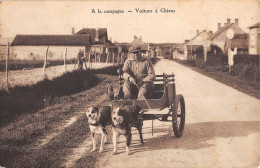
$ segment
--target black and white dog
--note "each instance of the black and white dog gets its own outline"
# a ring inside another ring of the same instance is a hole
[[[113,140],[113,144],[114,148],[113,150],[113,154],[117,154],[117,142],[118,138],[120,135],[124,135],[126,139],[126,154],[129,155],[130,153],[129,146],[131,142],[132,136],[131,131],[131,127],[136,127],[138,131],[140,136],[140,140],[142,145],[144,144],[142,135],[142,131],[143,121],[141,118],[138,108],[134,107],[131,105],[123,105],[125,106],[118,107],[113,110],[112,115],[112,120]]]
[[[111,117],[111,107],[109,106],[104,106],[99,109],[98,107],[88,107],[86,110],[86,114],[88,119],[89,125],[91,131],[93,146],[91,152],[96,151],[96,145],[95,134],[97,133],[101,133],[101,139],[100,148],[99,152],[103,152],[104,147],[104,143],[107,142],[107,136],[106,138],[107,133],[106,126],[110,125],[112,124]]]

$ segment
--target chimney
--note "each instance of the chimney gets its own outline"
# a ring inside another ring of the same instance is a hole
[[[76,34],[75,33],[75,29],[76,28],[72,27],[72,35]]]
[[[227,25],[230,25],[231,23],[231,19],[229,18],[227,18]]]
[[[218,23],[218,31],[221,27],[221,23]]]
[[[142,36],[140,36],[140,41],[142,41]]]
[[[96,29],[96,32],[95,41],[99,41],[98,35],[99,37],[98,33],[98,29]]]
[[[206,30],[203,30],[203,32],[206,32]]]
[[[225,23],[225,27],[227,24],[228,23]]]
[[[199,34],[199,30],[197,30],[197,36]]]
[[[237,17],[235,20],[235,25],[238,26],[239,26],[239,19]]]
[[[213,31],[209,31],[209,34],[210,36],[213,35]]]

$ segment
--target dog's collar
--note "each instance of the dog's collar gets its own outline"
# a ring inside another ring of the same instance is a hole
[[[114,123],[112,123],[112,125],[113,127],[126,129],[128,126],[129,125],[125,123],[117,124],[119,125],[114,125]]]
[[[91,126],[97,126],[101,124],[98,122],[94,123],[90,123]]]

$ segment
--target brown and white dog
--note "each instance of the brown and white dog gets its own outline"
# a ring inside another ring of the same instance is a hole
[[[129,155],[130,153],[129,147],[131,142],[132,136],[131,131],[131,127],[136,127],[139,133],[140,137],[140,141],[142,145],[144,144],[142,134],[142,130],[143,122],[140,116],[139,111],[136,107],[134,107],[131,105],[123,105],[125,106],[118,107],[113,110],[112,115],[112,120],[113,140],[113,147],[114,145],[113,153],[114,155],[117,154],[117,141],[120,135],[124,135],[126,139],[126,154]]]
[[[101,133],[101,139],[100,148],[99,152],[103,152],[104,148],[104,143],[107,142],[107,138],[106,137],[107,133],[106,126],[110,125],[112,124],[111,117],[111,107],[109,106],[104,106],[99,109],[98,107],[88,107],[86,110],[86,114],[88,119],[89,125],[91,131],[93,146],[91,152],[96,151],[96,145],[95,134],[100,133]]]

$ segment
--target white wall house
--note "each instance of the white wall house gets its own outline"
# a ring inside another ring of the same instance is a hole
[[[67,49],[66,59],[72,59],[76,58],[78,53],[80,49],[84,51],[84,54],[87,47],[90,47],[91,43],[91,40],[90,35],[17,35],[13,41],[11,45],[12,54],[9,59],[18,60],[43,60],[45,57],[47,49],[48,47],[48,52],[47,56],[49,60],[63,60],[66,49]]]
[[[12,52],[10,59],[15,60],[43,60],[45,57],[45,55],[48,47],[48,52],[47,56],[48,60],[63,60],[65,55],[66,50],[67,48],[67,52],[66,59],[76,59],[76,58],[78,54],[79,50],[83,50],[85,54],[85,46],[49,46],[45,45],[47,46],[14,46],[11,48]]]
[[[256,55],[256,54],[260,54],[260,22],[258,23],[253,25],[249,27],[249,54]]]

